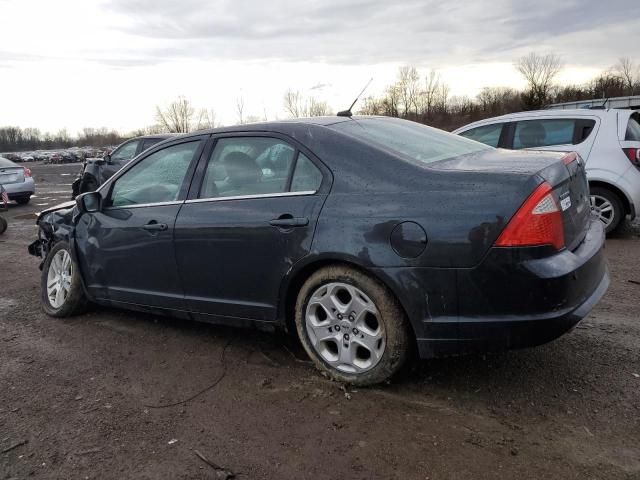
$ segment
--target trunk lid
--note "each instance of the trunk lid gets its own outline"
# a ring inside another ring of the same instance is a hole
[[[512,177],[514,181],[518,178],[527,177],[527,191],[523,191],[522,204],[544,180],[552,187],[554,197],[561,211],[563,222],[566,248],[573,251],[582,242],[588,229],[591,216],[589,197],[589,191],[584,162],[577,153],[566,153],[531,151],[513,151],[494,149],[430,164],[431,168],[450,171],[454,170]]]
[[[21,167],[12,167],[0,167],[0,184],[5,185],[16,183],[24,183],[24,169]]]

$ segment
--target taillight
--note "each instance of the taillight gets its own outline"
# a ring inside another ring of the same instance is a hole
[[[640,167],[640,148],[624,148],[623,150],[630,161],[631,163],[637,167]]]
[[[551,245],[559,251],[565,246],[564,229],[561,211],[553,195],[551,186],[545,182],[540,185],[530,196],[516,213],[498,239],[494,245],[501,247],[517,247]]]
[[[32,173],[30,169],[25,167],[23,167],[24,171],[24,177],[31,177],[32,175]]]

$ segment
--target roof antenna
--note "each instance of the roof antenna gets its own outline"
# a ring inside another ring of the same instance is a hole
[[[352,109],[373,80],[373,78],[372,77],[369,81],[358,95],[354,101],[348,109],[337,113],[337,116],[344,117],[349,117],[353,116]]]

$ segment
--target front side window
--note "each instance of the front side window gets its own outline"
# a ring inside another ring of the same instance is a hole
[[[530,120],[517,122],[514,135],[513,146],[514,149],[520,149],[541,147],[559,145],[573,144],[575,126],[577,120],[569,119],[550,119],[548,120]]]
[[[135,155],[140,140],[133,140],[121,146],[115,150],[111,156],[111,160],[117,162],[122,162],[131,160]]]
[[[153,153],[139,162],[116,180],[111,193],[110,206],[117,207],[176,201],[185,178],[190,164],[198,148],[200,141],[193,141],[168,147]]]
[[[287,191],[287,183],[295,155],[295,149],[283,141],[278,139],[265,137],[231,137],[218,140],[211,154],[207,167],[200,194],[200,198],[206,198],[227,197],[283,193]]]
[[[461,136],[468,138],[493,147],[498,147],[503,125],[502,122],[498,124],[488,125],[482,126],[460,133]]]

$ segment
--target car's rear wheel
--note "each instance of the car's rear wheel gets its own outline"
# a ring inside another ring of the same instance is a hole
[[[378,281],[357,270],[343,266],[331,266],[317,270],[303,285],[298,296],[296,306],[296,327],[303,346],[317,367],[335,380],[360,386],[380,383],[392,377],[403,365],[409,356],[411,337],[404,312],[391,292]]]
[[[614,231],[620,225],[624,215],[623,205],[618,195],[608,189],[601,187],[592,187],[590,190],[591,209],[598,217],[603,224],[607,234]]]
[[[59,317],[65,317],[83,313],[88,303],[82,288],[79,270],[71,255],[68,242],[60,241],[51,249],[46,258],[43,266],[41,280],[41,298],[44,311],[50,316]]]
[[[30,201],[30,196],[27,196],[23,197],[19,197],[14,200],[20,205],[24,205],[29,203]]]
[[[6,230],[8,225],[6,220],[2,217],[0,217],[0,234],[3,234]]]

